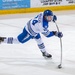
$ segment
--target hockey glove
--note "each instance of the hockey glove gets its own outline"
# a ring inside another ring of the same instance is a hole
[[[54,23],[57,19],[56,15],[54,15],[53,17],[53,21]]]
[[[58,37],[60,38],[64,37],[63,36],[62,32],[53,31],[53,34]]]

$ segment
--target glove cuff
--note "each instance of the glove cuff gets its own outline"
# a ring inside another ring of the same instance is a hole
[[[55,36],[57,32],[58,31],[52,31]]]

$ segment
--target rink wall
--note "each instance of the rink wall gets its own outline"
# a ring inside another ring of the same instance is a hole
[[[4,10],[0,10],[0,15],[3,14],[10,14],[23,13],[28,13],[37,12],[41,12],[45,10],[45,9],[49,9],[53,11],[68,10],[75,10],[75,5],[70,5],[66,6],[55,6],[47,7],[35,8],[26,8],[16,9]]]
[[[75,10],[75,1],[69,0],[64,0],[64,3],[63,0],[55,0],[57,1],[53,0],[0,0],[0,15],[3,14],[10,14],[23,13],[28,13],[37,12],[41,12],[47,9],[49,9],[53,11],[67,10]],[[70,2],[71,1],[73,2]]]

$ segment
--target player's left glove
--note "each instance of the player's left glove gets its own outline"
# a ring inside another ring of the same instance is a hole
[[[53,21],[54,23],[57,19],[57,16],[55,14],[53,17]]]
[[[58,37],[60,38],[64,37],[63,36],[62,32],[53,31],[53,34]]]

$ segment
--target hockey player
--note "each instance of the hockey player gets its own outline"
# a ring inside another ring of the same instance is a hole
[[[53,57],[52,56],[51,54],[47,53],[46,48],[45,50],[45,46],[40,35],[40,33],[41,33],[47,37],[48,38],[55,35],[56,36],[60,38],[63,36],[62,32],[53,31],[49,31],[48,28],[49,27],[48,23],[53,21],[54,23],[57,19],[56,14],[55,16],[51,10],[46,10],[42,13],[41,13],[34,18],[28,21],[28,22],[25,26],[21,34],[18,35],[17,38],[10,37],[6,38],[8,37],[0,37],[0,42],[4,42],[9,44],[18,43],[24,43],[31,39],[35,39],[39,48],[42,53],[43,56],[49,58]]]

